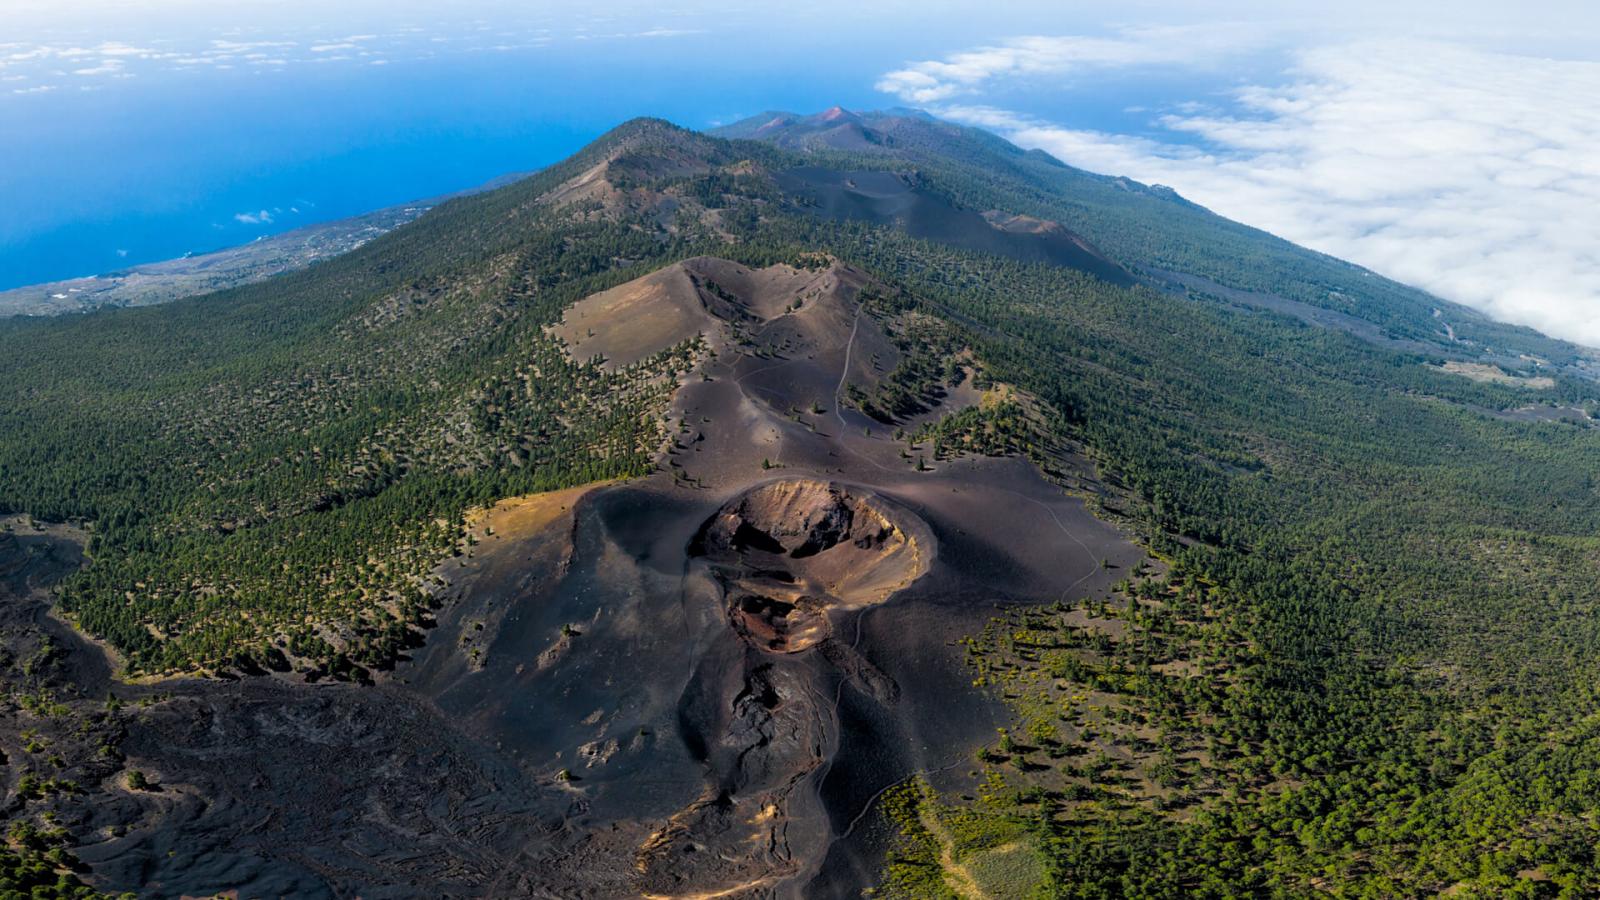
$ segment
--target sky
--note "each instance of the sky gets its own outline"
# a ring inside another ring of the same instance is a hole
[[[6,27],[0,31],[0,287],[88,274],[243,242],[289,228],[442,194],[558,160],[622,119],[648,113],[703,129],[767,110],[915,106],[1048,151],[1075,166],[1167,185],[1210,209],[1520,324],[1600,347],[1600,6],[1570,2],[1290,2],[1141,0],[1028,2],[716,3],[695,1],[566,3],[256,0],[4,0]]]

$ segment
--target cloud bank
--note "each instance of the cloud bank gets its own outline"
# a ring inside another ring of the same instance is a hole
[[[914,104],[931,104],[978,92],[994,80],[1068,75],[1079,72],[1130,67],[1172,65],[1193,66],[1217,61],[1260,46],[1268,36],[1262,29],[1232,23],[1208,26],[1148,26],[1126,29],[1112,36],[1026,36],[954,54],[943,59],[923,61],[886,73],[877,83],[877,88]]]
[[[1282,85],[1241,87],[1221,110],[1180,97],[1155,123],[1171,140],[1140,138],[1072,128],[983,103],[985,94],[1021,80],[1037,85],[1086,68],[1179,63],[1183,57],[1170,40],[1138,48],[1139,34],[1108,39],[1026,38],[905,67],[883,76],[879,88],[950,118],[997,130],[1022,145],[1042,148],[1078,167],[1171,185],[1191,199],[1229,216],[1511,321],[1600,347],[1600,102],[1600,62],[1534,58],[1439,42],[1359,40],[1300,50]],[[1222,39],[1202,47],[1194,59],[1202,63],[1231,49]]]

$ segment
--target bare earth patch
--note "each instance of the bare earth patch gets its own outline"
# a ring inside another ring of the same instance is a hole
[[[1543,376],[1535,377],[1523,377],[1511,375],[1497,366],[1489,364],[1457,361],[1448,361],[1438,368],[1443,371],[1465,377],[1471,380],[1486,383],[1494,383],[1542,390],[1553,388],[1556,384],[1553,378]]]

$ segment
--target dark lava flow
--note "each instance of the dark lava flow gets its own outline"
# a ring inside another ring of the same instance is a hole
[[[899,357],[881,325],[857,305],[866,278],[848,268],[755,270],[702,258],[635,288],[628,302],[677,304],[674,322],[699,323],[716,352],[677,392],[670,415],[678,438],[655,477],[504,504],[489,513],[472,556],[441,567],[450,584],[428,642],[375,687],[255,678],[115,686],[117,695],[154,702],[129,720],[122,750],[163,789],[136,796],[110,778],[87,788],[80,854],[98,887],[171,896],[237,891],[239,896],[855,897],[877,877],[887,834],[871,803],[885,788],[921,771],[937,786],[957,787],[972,753],[1006,721],[998,700],[972,685],[955,642],[981,629],[998,603],[1043,603],[1104,588],[1143,552],[1020,459],[962,458],[917,472],[882,426],[837,405],[845,382],[870,387]],[[977,397],[956,393],[933,416]],[[718,316],[737,305],[738,331]],[[608,352],[602,328],[589,352]],[[603,322],[603,303],[584,312]]]

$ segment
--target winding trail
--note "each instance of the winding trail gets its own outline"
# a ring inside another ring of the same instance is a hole
[[[847,438],[850,427],[843,416],[843,393],[847,383],[863,307],[858,306],[853,322],[839,379],[834,392],[834,413],[840,426],[839,445],[855,458],[883,471],[901,474],[899,470],[888,467],[851,446]],[[1062,590],[1061,599],[1065,598],[1097,573],[1100,563],[1090,547],[1072,531],[1048,503],[1018,491],[1002,488],[994,488],[1024,500],[1044,510],[1056,527],[1081,550],[1089,565],[1087,572]],[[865,801],[857,814],[849,821],[844,829],[833,836],[834,841],[847,840],[875,808],[878,801],[889,791],[905,783],[905,778],[883,786]],[[956,754],[941,765],[918,771],[920,776],[943,773],[964,764],[967,758],[965,754]],[[833,721],[837,722],[846,680],[841,678],[832,701]],[[862,611],[856,615],[855,634],[850,646],[854,650],[860,642],[863,619],[870,613],[871,609]],[[834,764],[831,755],[817,775],[817,785],[826,780]]]
[[[857,303],[833,393],[834,417],[840,428],[833,445],[859,462],[902,481],[908,474],[904,467],[883,464],[872,451],[892,446],[885,437],[864,437],[859,428],[854,433],[844,410],[855,345],[861,338],[860,323],[868,314],[863,303]],[[852,679],[841,671],[831,696],[823,686],[808,683],[805,688],[816,705],[815,720],[831,746],[821,764],[807,776],[818,793],[835,770],[841,743],[841,714],[844,692]],[[1052,502],[1071,499],[1064,491],[1059,497],[1039,498],[1015,489],[995,486],[986,490],[1012,495],[1042,510],[1076,550],[1066,549],[1066,557],[1081,555],[1086,571],[1062,588],[1060,598],[1068,598],[1101,570],[1100,560],[1091,547],[1070,527]],[[907,782],[903,777],[885,784],[861,801],[854,814],[841,810],[849,819],[829,837],[830,844],[847,841],[868,821],[887,792]],[[806,359],[780,359],[731,377],[741,394],[763,406],[771,405],[751,394],[750,378],[790,366],[803,365]],[[970,755],[964,750],[923,760],[924,764],[911,777],[928,777],[945,773],[970,763]],[[872,609],[857,611],[848,648],[857,653],[864,636],[865,619]],[[682,627],[689,630],[693,619],[688,581],[689,567],[684,570],[685,589],[680,593]],[[900,500],[923,516],[927,511],[925,505],[909,499]],[[1012,532],[1027,532],[1028,524],[1012,525]],[[857,441],[867,441],[867,446],[857,446]],[[969,890],[966,895],[982,895]]]
[[[842,394],[847,381],[855,341],[864,307],[858,306],[853,323],[839,380],[834,395],[834,411],[841,428],[840,445],[858,459],[884,471],[898,471],[886,467],[845,443],[845,433],[849,428],[842,414]],[[1098,560],[1091,549],[1065,525],[1051,506],[1036,498],[1020,492],[1004,488],[993,488],[1017,497],[1044,509],[1059,530],[1075,543],[1082,551],[1091,564],[1090,570],[1066,588],[1062,598],[1092,577],[1098,568]]]
[[[841,437],[848,427],[842,414],[842,396],[847,380],[861,317],[864,312],[864,304],[859,304],[853,320],[851,333],[846,348],[846,353],[839,380],[834,393],[834,408],[836,416],[841,428]]]

